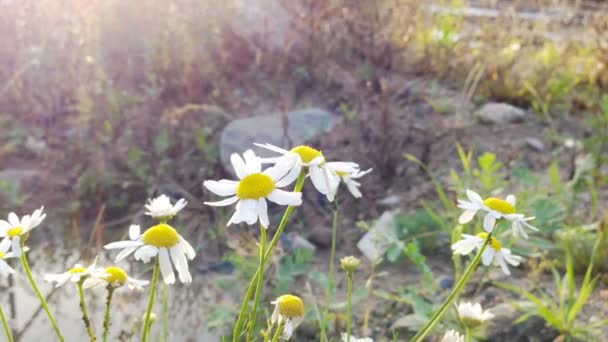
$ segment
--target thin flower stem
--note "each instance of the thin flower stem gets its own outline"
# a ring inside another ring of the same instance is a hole
[[[0,318],[2,319],[2,323],[8,340],[8,342],[14,342],[12,334],[9,326],[4,313],[1,306],[0,307]]]
[[[284,329],[284,324],[280,324],[277,328],[275,332],[275,334],[272,340],[272,342],[277,342],[282,334]]]
[[[492,237],[492,233],[489,233],[484,243],[473,260],[455,286],[453,290],[446,300],[434,314],[424,327],[412,338],[410,342],[421,342],[430,333],[433,328],[439,321],[443,315],[458,296],[466,284],[481,260],[482,255]]]
[[[150,327],[150,317],[155,300],[156,296],[157,285],[159,276],[159,259],[157,256],[155,263],[152,280],[150,296],[145,318],[143,335],[142,336],[142,342],[147,342],[147,337],[149,333]]]
[[[103,334],[103,342],[106,342],[109,334],[111,322],[111,302],[115,288],[115,287],[110,284],[108,284],[107,289],[106,308],[103,325],[104,329]]]
[[[30,282],[32,287],[36,293],[53,327],[58,338],[62,342],[64,342],[64,339],[56,322],[52,314],[51,313],[47,303],[37,285],[33,277],[27,260],[24,241],[22,239],[21,244],[22,249],[21,260],[28,278]]]
[[[327,330],[327,323],[329,312],[329,303],[333,300],[333,296],[335,289],[334,268],[335,257],[337,234],[337,230],[339,213],[338,209],[337,198],[335,206],[333,211],[332,228],[332,238],[330,255],[329,264],[329,269],[326,293],[326,298],[324,311],[320,329],[321,329],[320,333],[321,341],[327,341],[326,328]]]
[[[82,313],[82,319],[88,334],[91,342],[96,341],[96,337],[89,317],[85,299],[84,295],[84,291],[83,287],[84,279],[81,279],[77,284],[79,295],[80,302],[80,306]]]
[[[264,272],[266,260],[265,257],[265,253],[267,240],[267,236],[266,232],[267,228],[260,224],[260,237],[261,241],[259,255],[260,253],[259,270],[260,270],[257,274],[257,282],[255,294],[254,296],[253,307],[251,314],[249,328],[248,332],[247,341],[251,341],[256,323],[258,304],[264,281]]]
[[[237,321],[233,330],[233,342],[237,342],[239,340],[242,330],[250,298],[257,283],[259,273],[261,272],[259,266],[250,282],[248,289],[243,299],[240,312]],[[294,206],[287,206],[286,210],[283,216],[275,234],[268,247],[264,256],[264,260],[268,260],[275,246],[278,242],[279,238],[287,223],[294,209]],[[305,179],[306,174],[303,170],[298,177],[296,184],[294,188],[294,192],[301,192]]]
[[[163,282],[163,341],[166,342],[168,341],[168,285]]]
[[[469,327],[466,327],[466,342],[470,342],[472,341],[472,337],[471,330]]]
[[[346,341],[350,341],[351,340],[351,336],[352,314],[352,291],[353,275],[353,271],[348,271],[347,274],[347,337]]]

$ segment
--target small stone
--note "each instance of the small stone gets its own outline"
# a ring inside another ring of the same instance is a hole
[[[397,195],[390,195],[378,201],[379,204],[389,207],[394,207],[398,205],[401,201],[401,196]]]
[[[504,124],[522,122],[525,118],[525,111],[522,109],[506,103],[496,103],[492,102],[484,105],[473,114],[481,123],[490,124]]]
[[[395,213],[390,211],[385,211],[378,219],[367,233],[361,238],[357,244],[357,248],[363,253],[363,255],[373,262],[376,262],[381,257],[382,257],[389,247],[392,241],[397,240],[396,232]]]
[[[445,276],[447,277],[442,277],[439,281],[440,288],[446,290],[452,288],[454,284],[454,280],[453,277],[449,276]]]
[[[316,250],[316,246],[308,240],[302,236],[298,234],[294,233],[289,233],[284,235],[290,240],[290,245],[293,250],[302,249]]]
[[[307,240],[311,242],[315,245],[320,248],[325,248],[330,247],[332,239],[332,233],[331,229],[325,226],[315,226],[312,230]]]
[[[544,149],[544,144],[541,139],[535,138],[531,138],[531,137],[525,139],[526,145],[534,150],[539,151],[543,151]]]

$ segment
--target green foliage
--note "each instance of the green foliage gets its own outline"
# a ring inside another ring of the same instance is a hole
[[[293,255],[288,255],[282,258],[278,268],[275,274],[275,282],[273,292],[275,298],[283,294],[290,292],[297,277],[307,274],[311,266],[311,264],[314,259],[314,251],[309,249],[302,248],[300,249],[296,249]]]

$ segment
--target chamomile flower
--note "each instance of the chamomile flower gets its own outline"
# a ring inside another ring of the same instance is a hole
[[[310,178],[315,188],[321,193],[327,197],[329,201],[333,201],[340,181],[340,177],[338,173],[354,175],[359,172],[359,165],[352,162],[327,162],[322,152],[309,146],[303,145],[298,146],[288,151],[279,147],[266,143],[268,144],[254,144],[257,146],[282,154],[282,156],[277,158],[265,158],[264,161],[269,162],[278,162],[283,159],[296,160],[289,173],[290,177],[296,177],[301,171],[303,167],[307,167]]]
[[[471,190],[466,190],[468,201],[458,199],[458,207],[464,210],[459,219],[459,224],[465,224],[471,221],[477,212],[481,210],[485,212],[483,224],[484,229],[488,232],[492,232],[497,220],[503,218],[512,222],[512,229],[515,236],[520,236],[527,238],[528,236],[523,228],[526,228],[537,231],[538,229],[526,222],[534,219],[534,217],[527,217],[516,212],[516,199],[514,195],[509,195],[504,199],[491,197],[484,200],[479,194]]]
[[[486,267],[493,263],[501,267],[503,271],[506,275],[510,275],[510,271],[507,264],[514,266],[518,266],[523,259],[521,256],[515,255],[507,248],[503,248],[501,242],[494,237],[491,237],[491,241],[482,254],[482,262]],[[455,243],[451,246],[454,253],[465,255],[470,253],[475,249],[480,249],[483,245],[488,236],[488,233],[483,232],[475,235],[462,234],[463,239]]]
[[[12,252],[8,252],[11,246],[11,240],[5,239],[0,242],[0,275],[5,276],[15,273],[15,270],[11,267],[8,264],[5,259],[13,258],[17,256]]]
[[[43,279],[48,282],[52,282],[56,283],[54,287],[59,287],[64,285],[69,281],[77,283],[90,277],[98,277],[103,275],[103,272],[96,267],[96,263],[97,259],[89,266],[87,268],[80,264],[76,264],[70,269],[66,272],[58,274],[46,274]]]
[[[149,284],[149,280],[140,280],[129,277],[126,271],[122,268],[115,266],[111,266],[106,268],[97,268],[98,275],[93,277],[87,278],[84,282],[84,288],[91,288],[103,285],[110,285],[115,288],[121,287],[126,285],[130,290],[143,290],[143,287]]]
[[[481,304],[477,303],[465,302],[461,302],[457,307],[458,316],[464,325],[471,329],[475,328],[488,321],[494,317],[492,313],[488,311],[483,311]]]
[[[284,324],[283,337],[286,341],[290,339],[295,329],[302,323],[304,316],[304,305],[301,299],[296,296],[288,294],[289,295],[282,295],[270,304],[275,304],[275,308],[271,317],[271,325],[277,324],[279,326]]]
[[[352,195],[356,198],[361,198],[362,194],[359,189],[361,184],[354,179],[362,178],[361,177],[371,172],[372,170],[371,168],[365,171],[361,171],[358,169],[352,173],[347,173],[338,171],[336,173],[340,178]]]
[[[267,205],[267,200],[283,205],[297,206],[302,203],[301,193],[286,191],[279,189],[292,183],[295,178],[291,177],[289,173],[295,160],[280,160],[273,166],[263,171],[261,160],[250,149],[243,154],[244,160],[236,153],[231,155],[231,161],[239,181],[226,180],[214,181],[208,180],[203,183],[206,188],[217,195],[231,197],[217,202],[204,202],[211,206],[225,206],[236,203],[236,210],[226,225],[244,222],[250,225],[255,224],[258,220],[266,229],[269,224]]]
[[[22,252],[21,247],[21,242],[33,228],[37,227],[42,222],[46,216],[43,212],[44,206],[34,211],[33,215],[25,215],[20,219],[15,213],[11,212],[8,216],[8,221],[0,220],[0,237],[4,237],[3,241],[8,240],[12,242],[12,251],[16,257],[20,257]]]
[[[145,214],[150,216],[155,219],[162,221],[166,221],[174,216],[188,204],[183,198],[179,200],[173,205],[172,205],[169,197],[163,194],[153,199],[149,199],[145,207],[147,210]]]
[[[341,336],[341,338],[342,342],[374,342],[374,340],[372,338],[368,337],[358,338],[354,336],[351,336],[349,341],[346,333],[342,333]]]
[[[454,330],[448,330],[444,335],[442,339],[441,338],[441,342],[464,342],[465,340],[464,336]]]
[[[191,283],[192,279],[190,272],[189,272],[187,259],[192,260],[195,256],[195,252],[191,245],[172,227],[164,222],[155,226],[148,228],[142,235],[140,225],[131,225],[129,229],[129,236],[130,240],[114,242],[105,246],[106,249],[122,249],[115,259],[116,264],[134,252],[135,260],[140,260],[146,263],[152,258],[159,257],[160,270],[165,283],[169,285],[175,283],[175,277],[173,269],[173,264],[177,272],[182,283]]]

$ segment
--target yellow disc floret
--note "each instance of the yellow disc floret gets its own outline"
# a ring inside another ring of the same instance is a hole
[[[279,314],[283,316],[288,318],[301,317],[304,315],[304,305],[302,301],[299,297],[292,295],[283,295],[278,298],[277,302]]]
[[[154,246],[158,248],[163,248],[161,247],[169,248],[174,246],[179,243],[179,236],[177,232],[174,228],[167,224],[159,224],[148,229],[143,235],[143,240],[145,244]]]
[[[494,198],[492,197],[485,200],[484,199],[484,204],[488,207],[503,214],[512,214],[516,212],[516,210],[514,206],[510,203],[504,200],[498,198]]]
[[[69,273],[75,274],[84,273],[87,269],[84,267],[75,267],[71,269],[70,268]]]
[[[109,275],[105,278],[108,283],[112,284],[123,285],[127,282],[127,277],[128,279],[127,273],[121,268],[114,266],[112,266],[105,269],[105,273]]]
[[[245,177],[239,182],[236,193],[239,199],[257,199],[261,198],[266,197],[275,189],[276,185],[275,181],[269,176],[265,174],[261,173],[254,173],[256,174],[251,174]]]
[[[3,259],[6,254],[4,252],[0,252],[0,259]]]
[[[314,159],[318,157],[324,157],[322,153],[322,152],[309,146],[304,145],[300,145],[292,149],[291,152],[294,152],[298,154],[304,163],[309,163]]]
[[[7,236],[10,238],[21,235],[23,231],[23,227],[20,226],[12,228],[7,231]]]
[[[497,251],[499,251],[502,249],[502,245],[500,241],[494,237],[491,237],[491,239],[490,243],[491,247]],[[477,237],[481,238],[484,240],[486,240],[488,236],[488,233],[484,232],[477,234]]]

